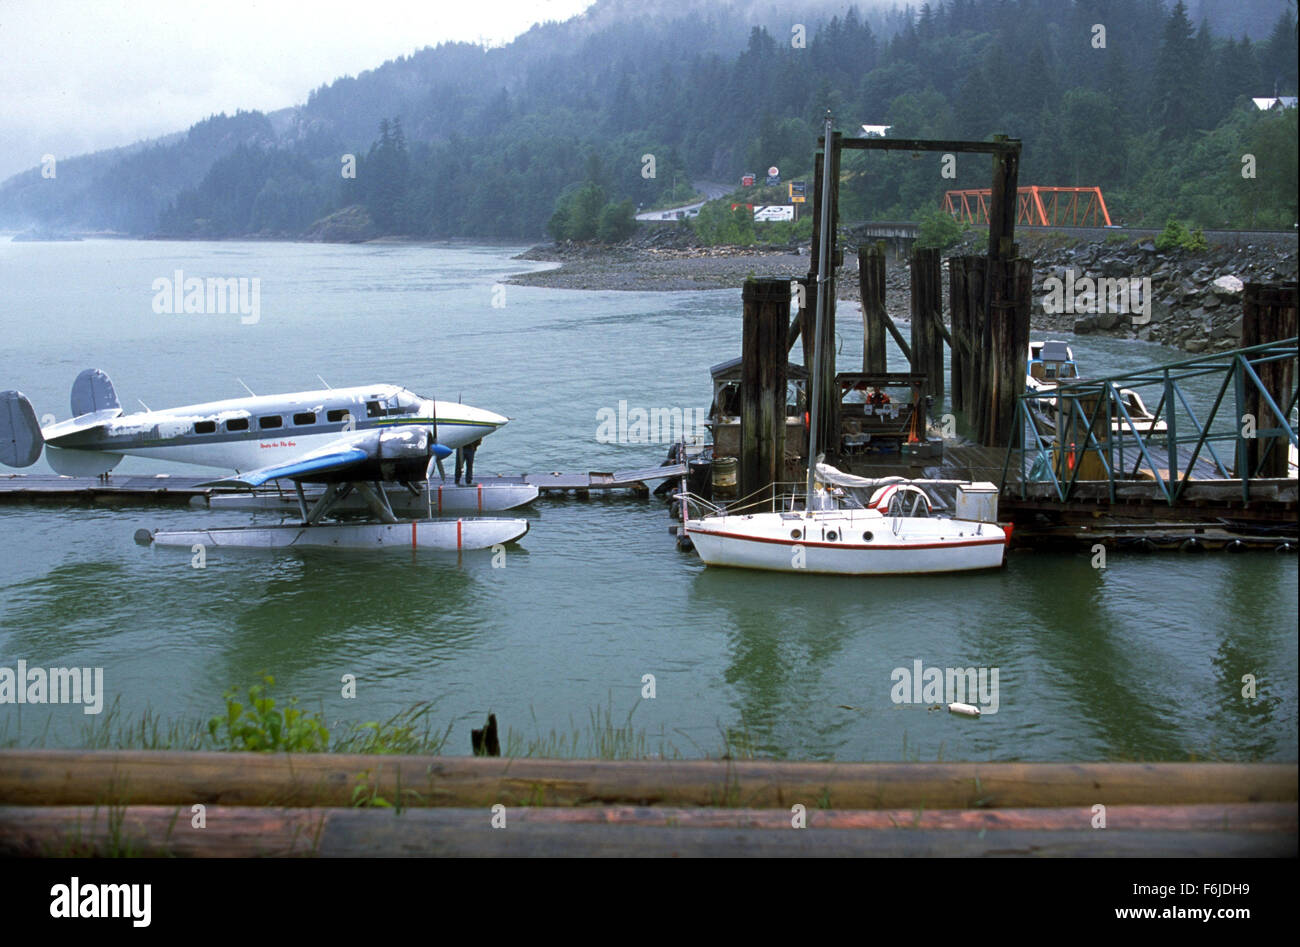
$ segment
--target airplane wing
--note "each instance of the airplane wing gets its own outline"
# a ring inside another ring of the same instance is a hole
[[[324,472],[341,472],[365,462],[377,455],[381,437],[390,432],[361,431],[305,453],[297,458],[201,484],[206,487],[234,487],[255,488],[275,479],[286,478],[291,479]],[[453,452],[443,445],[433,444],[433,451],[439,458],[448,456]]]

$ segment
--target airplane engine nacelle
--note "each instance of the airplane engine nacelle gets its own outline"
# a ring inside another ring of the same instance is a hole
[[[426,460],[430,455],[428,431],[422,428],[412,427],[380,432],[378,459],[383,461]]]

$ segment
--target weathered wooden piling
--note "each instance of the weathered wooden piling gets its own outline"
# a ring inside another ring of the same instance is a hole
[[[948,261],[949,281],[949,308],[952,340],[950,360],[950,397],[953,412],[959,414],[966,412],[965,392],[964,387],[969,356],[968,319],[968,306],[966,282],[966,269],[959,258],[952,258]]]
[[[984,444],[984,432],[981,428],[986,414],[984,407],[988,381],[987,364],[988,340],[986,336],[987,318],[985,286],[987,282],[988,260],[986,256],[967,256],[958,258],[963,270],[966,295],[963,314],[964,330],[964,343],[959,343],[957,348],[963,351],[965,360],[962,374],[963,390],[962,397],[972,438]]]
[[[967,417],[972,437],[984,446],[1006,446],[1013,439],[1017,402],[1024,391],[1028,356],[1032,283],[1032,263],[1018,258],[991,260],[984,256],[963,256],[950,259],[950,284],[953,406]],[[990,301],[989,284],[997,283],[996,293]]]
[[[1025,389],[1027,371],[1032,283],[1032,265],[1030,261],[1018,258],[998,260],[996,265],[1002,272],[998,281],[1000,287],[1009,291],[1006,297],[995,298],[991,303],[989,325],[990,346],[988,353],[991,388],[989,396],[985,443],[989,446],[1006,446],[1012,442],[1018,401]]]
[[[747,280],[742,290],[743,312],[742,368],[740,424],[741,447],[738,472],[740,497],[747,497],[782,480],[784,475],[787,373],[786,343],[791,299],[789,279],[765,278]]]
[[[1246,283],[1243,294],[1242,348],[1297,337],[1297,282],[1276,284]],[[1238,470],[1238,476],[1255,476],[1273,478],[1288,476],[1289,441],[1283,436],[1258,436],[1244,441],[1244,470]],[[1256,373],[1275,405],[1286,411],[1295,387],[1294,361],[1288,359],[1258,364]],[[1244,390],[1243,414],[1252,414],[1257,431],[1279,428],[1280,420],[1257,387],[1250,386]]]
[[[882,374],[887,372],[886,323],[887,318],[885,285],[886,261],[883,240],[858,248],[859,284],[864,329],[863,358],[863,372],[869,374]]]
[[[944,395],[943,360],[943,340],[940,333],[942,301],[940,282],[940,251],[936,248],[917,248],[912,250],[911,265],[911,307],[912,373],[926,375],[926,384],[921,394],[933,396],[936,404],[941,403]]]

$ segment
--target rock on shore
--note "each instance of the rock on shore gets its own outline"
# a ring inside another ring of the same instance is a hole
[[[1097,333],[1153,341],[1194,353],[1223,351],[1238,347],[1241,339],[1242,293],[1244,283],[1295,281],[1297,276],[1297,251],[1254,245],[1235,248],[1212,247],[1207,251],[1157,251],[1154,242],[1143,241],[1118,245],[1103,242],[1035,251],[1033,322],[1079,334]],[[1095,299],[1085,312],[1061,312],[1052,291],[1074,279],[1076,287],[1085,278],[1094,282],[1099,278],[1136,281],[1137,294],[1119,305],[1105,298]]]

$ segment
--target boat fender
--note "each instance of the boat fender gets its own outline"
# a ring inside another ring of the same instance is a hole
[[[686,552],[693,550],[693,543],[689,536],[683,534],[677,537],[677,547],[679,551]]]
[[[1275,547],[1275,553],[1288,553],[1295,550],[1295,545],[1289,542],[1284,542]]]
[[[1201,552],[1205,551],[1204,544],[1195,537],[1190,537],[1183,542],[1179,547],[1182,552]]]
[[[980,709],[973,705],[957,702],[948,703],[948,712],[967,716],[978,717],[982,714]]]
[[[1229,552],[1238,553],[1246,551],[1248,548],[1246,544],[1240,540],[1233,540],[1226,545],[1225,549]]]
[[[153,543],[153,532],[147,529],[141,528],[134,533],[134,541],[141,546],[147,546]]]

